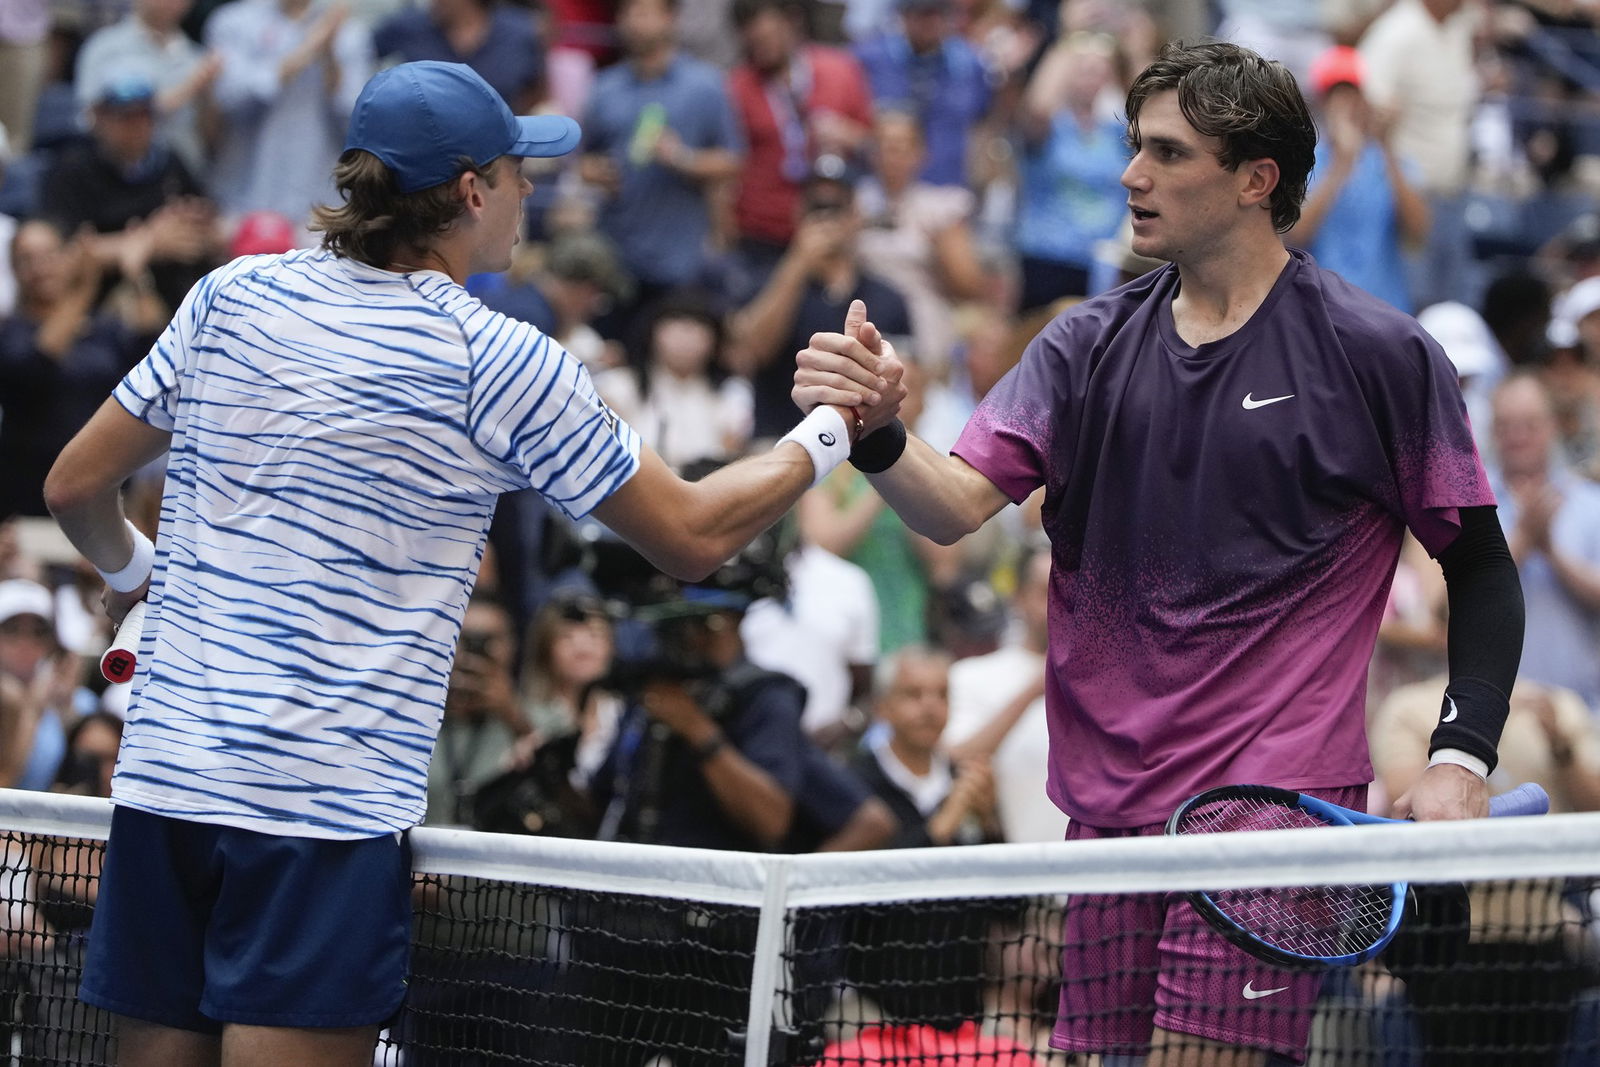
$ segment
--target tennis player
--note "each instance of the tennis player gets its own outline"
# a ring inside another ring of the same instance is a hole
[[[1170,46],[1134,81],[1126,101],[1132,156],[1124,174],[1136,253],[1170,265],[1064,312],[1040,333],[1015,369],[984,399],[948,457],[890,427],[862,441],[854,458],[910,527],[948,544],[1042,485],[1052,557],[1047,705],[1052,743],[1048,794],[1071,818],[1069,839],[1152,835],[1181,800],[1212,785],[1263,782],[1361,808],[1372,773],[1363,729],[1366,670],[1405,528],[1441,563],[1450,590],[1449,678],[1426,772],[1397,808],[1422,820],[1481,816],[1522,643],[1522,597],[1450,362],[1416,322],[1322,269],[1279,237],[1296,221],[1313,160],[1315,128],[1289,71],[1235,45]],[[1107,1064],[1240,1065],[1302,1060],[1320,977],[1275,972],[1212,935],[1187,907],[1158,898],[1073,898],[1066,923],[1065,980],[1053,1043],[1062,1049],[1113,1053]],[[794,396],[801,406],[840,399],[879,366],[876,336],[819,335],[801,355]]]
[[[376,75],[358,98],[335,177],[345,203],[316,211],[323,248],[240,259],[210,274],[188,295],[165,334],[61,455],[48,480],[47,501],[72,542],[107,577],[115,617],[148,593],[149,615],[113,797],[116,809],[80,995],[119,1015],[122,1065],[369,1065],[378,1027],[399,1009],[406,981],[410,876],[403,831],[418,822],[457,637],[497,494],[531,485],[571,517],[593,513],[669,573],[698,579],[786,512],[801,493],[846,456],[859,428],[890,419],[904,393],[896,378],[856,392],[868,408],[815,410],[772,451],[685,484],[600,402],[582,365],[535,329],[485,309],[461,287],[468,274],[507,268],[529,190],[520,158],[560,156],[577,146],[580,129],[567,117],[517,118],[467,66],[411,62]],[[165,453],[169,456],[158,546],[124,520],[118,488],[133,470]]]

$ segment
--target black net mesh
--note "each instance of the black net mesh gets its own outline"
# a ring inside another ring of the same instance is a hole
[[[1050,1032],[1120,1055],[1146,1055],[1153,1025],[1174,1031],[1176,1044],[1193,1043],[1195,1034],[1277,1048],[1283,1062],[1295,1062],[1302,1038],[1317,1067],[1590,1067],[1600,1063],[1600,922],[1594,917],[1595,880],[1547,879],[1474,884],[1456,894],[1431,890],[1414,899],[1402,936],[1378,962],[1321,974],[1277,970],[1244,957],[1218,957],[1211,930],[1185,910],[1182,894],[1089,895],[921,901],[790,910],[783,933],[768,1063],[919,1067],[1115,1067],[1123,1061],[1050,1050]],[[743,1063],[758,922],[756,909],[433,874],[416,877],[413,970],[406,1007],[385,1034],[376,1061],[388,1065],[546,1064],[579,1067],[692,1067]],[[108,1018],[75,1000],[101,853],[99,843],[0,831],[0,1065],[96,1065],[116,1062]]]
[[[753,909],[686,901],[532,886],[453,876],[428,875],[417,878],[413,967],[406,1007],[389,1036],[407,1065],[550,1064],[636,1065],[660,1056],[681,1067],[719,1067],[740,1063],[748,1013],[757,915]]]
[[[801,911],[790,915],[787,1004],[791,1045],[805,1050],[794,1062],[856,1067],[879,1063],[1008,1067],[1069,1063],[1093,1067],[1128,1062],[1050,1049],[1052,1032],[1076,1047],[1132,1057],[1148,1056],[1154,1043],[1194,1048],[1198,1038],[1271,1050],[1270,1064],[1305,1062],[1323,1067],[1593,1067],[1600,1062],[1600,975],[1595,948],[1600,930],[1591,917],[1594,880],[1557,879],[1418,888],[1401,934],[1384,957],[1363,966],[1313,972],[1283,970],[1236,952],[1189,908],[1184,894],[1136,894],[914,902]]]

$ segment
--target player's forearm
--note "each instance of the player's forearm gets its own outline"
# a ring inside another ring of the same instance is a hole
[[[655,566],[679,579],[694,581],[702,579],[785,514],[812,483],[815,471],[811,458],[798,444],[782,444],[770,451],[724,467],[698,482],[688,483],[674,475],[653,450],[644,449],[639,472],[595,510],[595,516],[630,543]]]
[[[869,476],[872,485],[912,530],[941,544],[948,545],[976,530],[1008,501],[989,480],[957,457],[943,455],[912,434],[904,453],[887,471]]]
[[[134,553],[134,542],[127,529],[118,486],[89,495],[70,505],[58,503],[52,505],[52,513],[61,529],[81,555],[101,571],[118,572],[129,563]]]
[[[1499,737],[1509,710],[1508,698],[1516,678],[1523,640],[1525,610],[1518,574],[1492,506],[1460,508],[1461,533],[1438,557],[1446,580],[1449,607],[1448,640],[1449,682],[1439,724],[1430,739],[1430,753],[1446,748],[1464,751],[1494,768]]]
[[[139,421],[113,399],[108,399],[78,434],[66,445],[47,476],[44,488],[45,503],[74,547],[92,564],[103,572],[120,571],[132,558],[133,548],[121,505],[121,486],[134,472],[166,451],[172,435]]]

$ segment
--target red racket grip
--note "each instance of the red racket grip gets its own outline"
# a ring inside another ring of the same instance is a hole
[[[137,652],[144,625],[146,613],[146,603],[141,601],[131,608],[116,632],[113,642],[102,657],[100,667],[102,675],[110,682],[119,683],[132,681],[137,665]]]

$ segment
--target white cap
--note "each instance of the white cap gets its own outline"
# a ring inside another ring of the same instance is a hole
[[[21,615],[35,615],[47,621],[53,620],[54,599],[49,589],[39,583],[26,579],[12,579],[0,582],[0,624]]]
[[[1439,344],[1456,369],[1458,377],[1463,378],[1492,373],[1498,369],[1500,361],[1497,342],[1479,313],[1465,304],[1452,301],[1431,305],[1417,314],[1417,321]]]
[[[1562,348],[1576,346],[1579,341],[1578,325],[1584,318],[1600,309],[1600,277],[1590,277],[1577,282],[1557,301],[1547,332],[1547,340],[1552,346]]]

